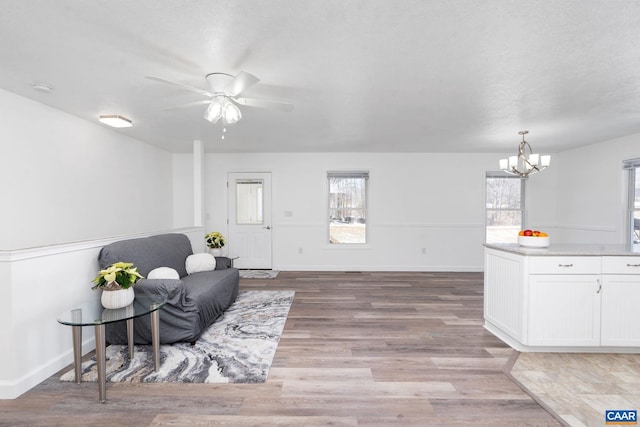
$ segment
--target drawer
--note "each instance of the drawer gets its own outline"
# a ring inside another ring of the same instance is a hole
[[[640,256],[618,256],[620,257],[612,256],[606,256],[602,258],[602,270],[603,274],[636,274],[640,275]]]
[[[529,274],[601,274],[601,257],[597,256],[592,257],[582,256],[575,257],[565,256],[560,257],[550,256],[531,256],[529,262]]]

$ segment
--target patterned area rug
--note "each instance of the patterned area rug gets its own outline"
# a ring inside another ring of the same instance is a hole
[[[128,349],[126,345],[110,345],[106,351],[106,380],[112,382],[178,382],[201,383],[258,383],[266,381],[270,367],[294,297],[294,291],[247,291],[240,293],[236,301],[228,308],[223,317],[208,328],[193,347],[190,343],[182,343],[160,346],[160,368],[158,372],[153,372],[153,360],[151,346],[135,346],[134,357],[130,360],[128,356]],[[97,381],[96,362],[95,357],[82,365],[82,381]],[[72,369],[61,377],[61,381],[75,381],[74,369]]]
[[[252,279],[250,278],[261,279],[272,279],[277,277],[279,271],[275,270],[239,270],[239,274],[241,278],[247,278]]]

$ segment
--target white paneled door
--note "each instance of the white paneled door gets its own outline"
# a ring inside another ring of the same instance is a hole
[[[234,262],[234,267],[244,269],[272,269],[271,194],[271,173],[266,172],[258,173],[228,173],[228,191],[229,253],[230,257],[238,257]]]

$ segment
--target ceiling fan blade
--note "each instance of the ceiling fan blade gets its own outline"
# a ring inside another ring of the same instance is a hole
[[[188,85],[180,83],[167,80],[159,77],[151,76],[145,76],[145,78],[163,83],[173,85],[199,94],[204,96],[211,97],[214,95],[208,91]]]
[[[235,76],[228,89],[229,96],[236,96],[241,93],[249,87],[257,83],[260,80],[255,76],[245,71],[241,71]]]
[[[230,98],[238,104],[252,107],[256,107],[279,111],[286,112],[290,112],[294,110],[294,105],[289,103],[279,102],[260,99],[250,98]]]
[[[211,103],[211,100],[207,99],[208,100],[202,100],[184,104],[163,109],[163,111],[171,111],[198,106],[206,105]]]

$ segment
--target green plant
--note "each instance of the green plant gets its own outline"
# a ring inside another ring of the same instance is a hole
[[[209,248],[221,248],[225,246],[226,240],[224,236],[219,232],[215,231],[217,232],[211,232],[207,234],[206,233],[205,239]]]
[[[117,262],[105,269],[100,271],[96,277],[92,282],[96,284],[91,289],[98,289],[111,290],[126,289],[134,285],[139,279],[144,278],[137,270],[133,263]]]

